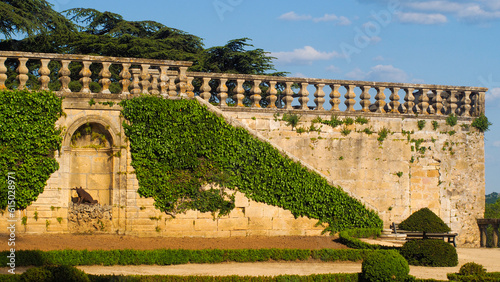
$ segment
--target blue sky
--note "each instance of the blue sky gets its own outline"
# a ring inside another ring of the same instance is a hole
[[[275,62],[276,70],[290,72],[289,76],[435,84],[488,87],[486,107],[486,114],[493,124],[490,131],[485,134],[486,160],[486,193],[500,192],[500,57],[500,0],[460,0],[456,1],[400,0],[311,0],[307,1],[291,0],[286,1],[236,0],[188,0],[184,1],[156,0],[85,0],[48,0],[57,11],[80,7],[120,13],[126,20],[153,20],[170,27],[179,29],[203,38],[206,47],[219,46],[232,39],[250,37],[254,46],[270,52],[278,58]]]

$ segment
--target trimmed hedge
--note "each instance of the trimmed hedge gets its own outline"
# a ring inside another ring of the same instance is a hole
[[[306,260],[310,258],[326,261],[360,261],[366,258],[366,256],[374,250],[354,250],[350,249],[346,250],[332,249],[310,250],[288,249],[253,249],[231,250],[185,250],[163,249],[161,250],[111,250],[107,251],[99,250],[92,251],[82,250],[58,250],[54,251],[22,250],[16,251],[16,266],[70,265],[147,265],[168,265],[192,263],[216,263],[232,261],[236,262],[275,261],[287,261]],[[0,264],[6,265],[8,252],[4,251],[0,253]]]
[[[500,272],[489,272],[491,273],[486,273],[482,275],[461,275],[457,273],[448,273],[447,276],[450,281],[472,282],[493,281],[497,282],[500,281]]]
[[[450,244],[438,239],[426,239],[422,240],[414,240],[406,242],[401,249],[400,252],[406,259],[410,265],[441,267],[450,267],[458,265],[458,256],[455,248]]]
[[[452,230],[433,212],[427,208],[422,208],[408,217],[407,219],[400,223],[398,228],[409,231],[435,232],[448,232]]]
[[[362,276],[364,280],[369,281],[385,282],[386,281],[405,281],[408,279],[409,271],[410,271],[408,263],[397,251],[389,251],[387,252],[373,252],[363,261],[362,266]]]
[[[348,274],[320,274],[304,276],[294,275],[281,275],[272,277],[268,276],[196,276],[182,276],[160,275],[153,275],[143,276],[133,275],[129,276],[117,275],[98,275],[84,274],[90,279],[85,281],[100,282],[118,281],[135,282],[218,282],[234,282],[238,281],[245,282],[259,282],[290,281],[319,282],[325,281],[338,282],[355,282],[360,281],[358,273]],[[16,282],[20,281],[27,282],[42,282],[45,280],[28,280],[22,275],[0,274],[0,281],[5,282]],[[72,280],[58,280],[67,282]]]
[[[375,245],[364,242],[356,238],[377,237],[381,235],[381,230],[377,228],[365,228],[363,229],[350,229],[339,232],[339,241],[348,247],[356,249],[369,249],[374,250],[381,249],[384,247],[380,245]]]

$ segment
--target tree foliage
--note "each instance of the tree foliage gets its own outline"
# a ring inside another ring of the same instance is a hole
[[[31,36],[41,32],[50,31],[70,31],[73,25],[63,16],[52,9],[51,4],[44,0],[2,0],[0,3],[0,34],[4,34],[6,38],[10,38],[14,35],[20,33],[24,33]]]
[[[52,10],[48,4],[47,8],[52,15],[57,15],[57,21],[62,23],[69,28],[48,28],[46,32],[34,34],[32,31],[27,38],[19,40],[12,39],[0,41],[0,50],[24,51],[29,52],[79,54],[171,60],[192,61],[191,71],[220,72],[251,74],[264,74],[275,70],[269,53],[261,49],[248,49],[254,46],[246,42],[251,39],[245,38],[231,40],[225,45],[205,49],[201,38],[177,29],[168,27],[155,21],[127,21],[121,15],[107,11],[103,12],[93,9],[77,8],[64,11],[64,16]],[[3,21],[4,26],[14,28],[8,21]],[[0,30],[0,33],[10,34],[10,30]],[[282,75],[285,73],[273,73],[277,75]],[[16,2],[24,2],[20,0]]]

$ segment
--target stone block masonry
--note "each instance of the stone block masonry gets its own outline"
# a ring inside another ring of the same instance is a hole
[[[199,237],[306,235],[320,235],[323,229],[314,219],[294,218],[289,211],[255,202],[236,191],[236,208],[227,216],[218,218],[211,214],[190,211],[173,218],[155,209],[153,199],[140,197],[137,192],[139,185],[131,165],[130,145],[124,133],[118,102],[136,95],[158,95],[173,99],[194,97],[232,125],[243,127],[262,141],[267,142],[308,168],[321,174],[332,184],[339,185],[348,193],[378,212],[387,228],[392,222],[400,222],[419,208],[428,207],[443,219],[458,236],[458,246],[478,247],[480,238],[476,220],[484,215],[484,135],[470,126],[473,119],[484,113],[486,88],[454,86],[263,76],[255,75],[187,72],[192,63],[162,60],[0,51],[0,90],[6,89],[8,67],[5,60],[17,60],[17,89],[28,88],[28,65],[40,67],[29,74],[38,76],[37,89],[48,90],[52,75],[48,66],[51,61],[60,62],[61,67],[56,75],[62,86],[56,92],[63,100],[64,115],[57,123],[64,131],[62,150],[54,154],[61,167],[47,181],[47,186],[36,202],[25,210],[15,212],[22,224],[21,233],[102,232],[142,236]],[[70,189],[77,186],[86,189],[103,207],[75,212]],[[334,127],[313,122],[319,118],[329,120],[333,114],[341,119],[366,117],[367,124],[355,123]],[[78,92],[72,92],[69,65],[76,62],[82,65],[78,82],[82,86]],[[295,130],[281,119],[285,113],[302,116]],[[111,77],[119,78],[119,93],[110,93]],[[458,116],[458,125],[451,126],[446,123],[446,117],[451,114]],[[74,225],[89,212],[87,229]],[[93,93],[90,86],[94,76],[100,85],[99,93]],[[7,229],[7,212],[0,219],[0,228]],[[103,66],[100,74],[92,74],[90,65]],[[195,80],[203,84],[197,90]]]

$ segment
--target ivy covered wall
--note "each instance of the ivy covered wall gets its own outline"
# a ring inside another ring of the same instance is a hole
[[[122,101],[123,113],[128,122],[124,124],[125,132],[129,139],[133,165],[139,184],[138,192],[141,196],[154,198],[156,207],[166,213],[174,215],[187,210],[198,210],[204,212],[213,212],[222,215],[228,214],[234,207],[234,199],[232,193],[223,189],[210,188],[207,184],[214,183],[226,188],[235,189],[244,193],[249,199],[290,210],[295,217],[306,216],[328,224],[327,231],[337,231],[357,227],[382,227],[382,221],[375,212],[367,209],[357,200],[351,197],[340,188],[329,185],[325,179],[281,154],[269,144],[258,140],[241,128],[235,128],[227,124],[224,119],[210,112],[195,100],[168,100],[156,97],[142,97]]]

